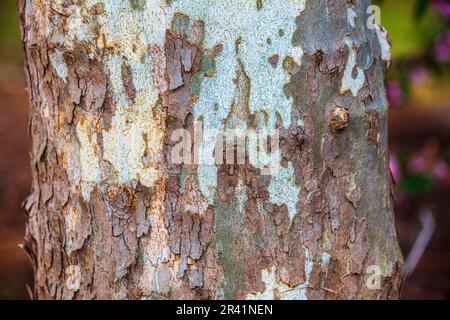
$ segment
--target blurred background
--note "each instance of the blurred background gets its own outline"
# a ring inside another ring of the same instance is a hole
[[[408,276],[403,287],[403,299],[450,299],[450,67],[450,0],[381,0],[372,2],[381,7],[381,19],[392,40],[394,64],[387,76],[386,84],[390,106],[389,124],[390,128],[390,167],[396,183],[396,223],[402,249],[407,262]],[[28,134],[28,98],[26,94],[23,67],[23,59],[15,0],[0,0],[0,151],[0,246],[0,299],[29,299],[28,292],[33,283],[31,266],[25,254],[18,246],[22,241],[26,219],[21,204],[30,190],[30,175],[28,155],[31,146]]]

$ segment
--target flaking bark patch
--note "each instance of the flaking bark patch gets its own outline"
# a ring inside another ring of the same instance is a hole
[[[123,83],[124,83],[125,90],[127,95],[129,104],[132,105],[135,103],[136,95],[136,89],[133,80],[133,76],[131,68],[126,62],[123,62],[121,70]]]

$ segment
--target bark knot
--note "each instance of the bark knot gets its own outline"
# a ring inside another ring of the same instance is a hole
[[[332,130],[336,133],[341,131],[348,127],[350,121],[350,117],[349,112],[346,108],[338,106],[337,106],[331,111],[330,122],[330,126]]]

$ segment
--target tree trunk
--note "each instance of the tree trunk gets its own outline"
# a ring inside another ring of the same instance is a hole
[[[33,177],[32,193],[24,204],[29,216],[25,245],[35,268],[35,297],[42,299],[264,299],[382,299],[399,297],[401,258],[394,225],[391,177],[387,166],[387,104],[383,80],[389,57],[388,42],[382,29],[366,27],[368,1],[260,0],[170,0],[19,0],[31,104],[30,130],[33,141],[31,157]],[[228,139],[224,152],[219,148],[225,135]]]

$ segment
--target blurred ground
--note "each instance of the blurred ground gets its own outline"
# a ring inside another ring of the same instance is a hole
[[[435,38],[448,24],[429,14],[419,22],[415,21],[415,4],[431,3],[440,5],[450,2],[441,0],[381,0],[376,2],[382,6],[382,19],[393,40],[394,67],[389,74],[388,91],[391,103],[389,122],[391,152],[399,164],[391,167],[398,181],[396,188],[396,221],[401,247],[406,257],[422,229],[417,214],[426,207],[430,209],[436,222],[436,229],[417,266],[404,283],[403,299],[450,299],[450,176],[448,168],[450,161],[450,74],[447,69],[436,71],[432,55]],[[31,187],[28,153],[30,146],[28,134],[28,99],[25,91],[20,40],[15,12],[15,0],[0,0],[0,151],[0,241],[0,299],[28,299],[26,284],[32,286],[32,270],[27,257],[18,245],[22,242],[26,218],[21,206]],[[404,78],[412,79],[414,83],[405,85]],[[423,76],[422,69],[427,69],[428,76]],[[450,56],[450,41],[447,48]]]
[[[421,209],[430,208],[436,222],[436,228],[428,245],[416,268],[404,283],[402,299],[450,299],[450,184],[448,179],[435,184],[425,196],[408,197],[398,191],[396,195],[396,222],[401,248],[406,258],[423,227],[419,221],[418,216]],[[440,155],[449,158],[450,154],[450,104],[438,108],[434,102],[433,108],[429,108],[422,102],[420,107],[409,106],[404,108],[391,108],[389,120],[390,134],[390,149],[398,154],[413,154],[424,145],[431,144],[438,148]]]
[[[21,207],[21,203],[29,193],[30,187],[30,175],[28,155],[31,145],[27,134],[28,102],[24,87],[24,80],[20,73],[22,69],[8,68],[0,65],[3,79],[0,80],[0,144],[1,148],[0,159],[0,299],[11,298],[28,298],[25,283],[32,285],[32,276],[31,267],[25,252],[17,246],[22,242],[26,217]]]

